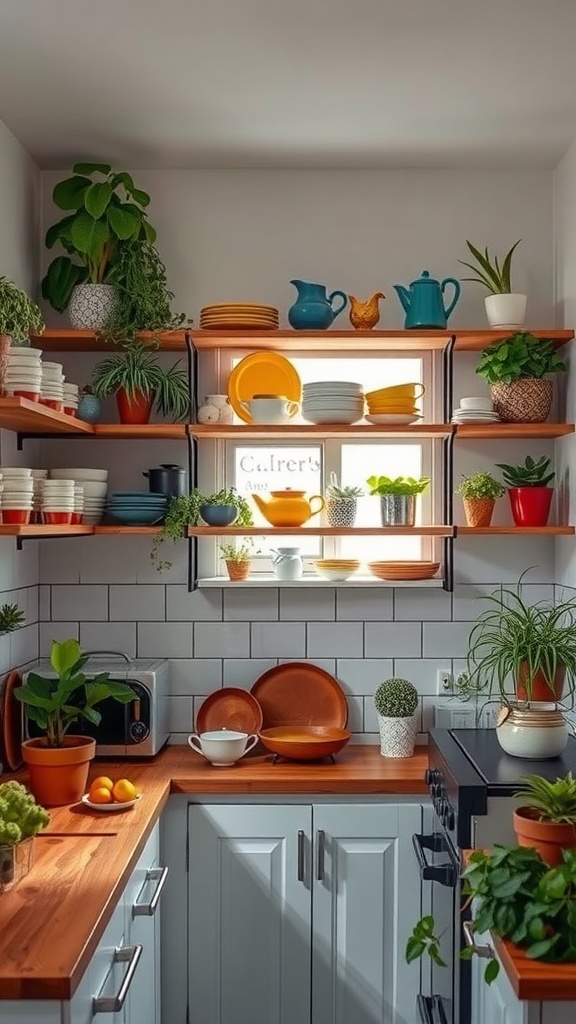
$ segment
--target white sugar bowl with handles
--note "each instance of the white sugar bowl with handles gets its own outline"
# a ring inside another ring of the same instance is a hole
[[[248,734],[231,730],[222,729],[199,734],[193,733],[188,738],[188,743],[192,749],[203,756],[214,766],[229,766],[234,764],[253,748],[258,741],[258,736],[254,734]]]

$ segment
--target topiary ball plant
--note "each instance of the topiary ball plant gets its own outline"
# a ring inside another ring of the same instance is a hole
[[[399,678],[390,678],[379,684],[374,695],[374,702],[379,718],[382,757],[408,757],[413,755],[416,730],[416,712],[419,700],[418,691],[410,681]]]

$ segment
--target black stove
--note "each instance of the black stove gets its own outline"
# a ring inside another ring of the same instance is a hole
[[[488,795],[501,796],[511,796],[519,787],[520,781],[523,776],[537,774],[551,781],[576,769],[576,739],[569,737],[567,746],[563,754],[555,758],[544,760],[523,759],[507,754],[499,744],[494,728],[481,730],[469,730],[463,729],[449,730],[450,734],[464,753],[487,787]]]

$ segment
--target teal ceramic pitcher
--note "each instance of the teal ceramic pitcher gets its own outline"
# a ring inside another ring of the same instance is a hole
[[[347,297],[342,291],[336,290],[327,296],[326,289],[324,285],[294,279],[290,283],[296,287],[298,294],[296,300],[288,312],[288,319],[291,326],[297,330],[324,330],[330,327],[335,318],[340,314],[347,304]],[[335,297],[340,297],[343,301],[335,310],[332,304]]]
[[[405,322],[405,329],[445,329],[450,315],[457,304],[460,294],[460,284],[455,278],[447,278],[440,282],[430,277],[429,271],[425,270],[419,279],[412,281],[408,289],[400,285],[394,285],[406,315]],[[445,309],[443,296],[445,289],[449,283],[454,287],[454,294],[451,304]]]

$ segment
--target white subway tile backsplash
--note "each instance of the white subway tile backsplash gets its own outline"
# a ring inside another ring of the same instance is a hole
[[[381,621],[393,619],[393,590],[389,588],[368,588],[338,589],[336,593],[336,616],[338,620],[349,621],[358,620],[363,621],[372,620]]]
[[[278,591],[272,589],[254,590],[250,591],[247,587],[242,587],[237,590],[228,589],[223,592],[224,600],[224,620],[231,621],[278,620]]]
[[[52,643],[55,640],[61,642],[67,639],[74,639],[79,640],[80,624],[77,622],[68,621],[70,622],[45,622],[39,624],[39,658],[45,658],[49,656]]]
[[[329,623],[308,621],[307,626],[307,654],[308,658],[323,657],[337,657],[347,658],[362,657],[364,650],[363,623],[359,622],[339,622]]]
[[[254,622],[250,624],[251,648],[250,653],[252,658],[290,658],[290,660],[298,660],[306,655],[306,643],[305,622]]]
[[[147,658],[151,657],[174,658],[188,658],[192,656],[193,627],[191,623],[159,622],[139,622],[137,628],[137,647],[138,657]]]
[[[441,589],[422,590],[402,589],[395,590],[394,603],[394,620],[409,620],[413,621],[434,620],[450,620],[452,616],[452,595]]]
[[[411,681],[421,694],[427,694],[432,695],[437,694],[437,675],[439,671],[452,672],[452,663],[450,658],[438,659],[423,659],[395,659],[393,676],[397,678],[403,678]]]
[[[364,730],[364,698],[360,697],[347,695],[348,713],[348,717],[346,727],[353,733],[362,733]]]
[[[168,725],[170,732],[191,733],[194,728],[193,696],[170,696],[168,699]]]
[[[10,636],[10,656],[12,663],[11,667],[17,667],[25,664],[38,658],[39,646],[39,627],[37,623],[15,630]]]
[[[136,642],[136,622],[109,623],[83,622],[80,626],[80,642],[83,650],[98,650],[121,651],[133,659],[137,653]]]
[[[223,664],[223,686],[228,687],[235,687],[250,690],[258,678],[277,664],[276,659],[258,659],[254,658],[242,659],[224,659]]]
[[[95,541],[96,537],[80,538],[73,539],[73,552],[71,552],[71,540],[54,538],[48,543],[40,544],[39,562],[40,566],[40,578],[43,584],[80,584],[81,551],[82,547]]]
[[[453,593],[453,620],[474,622],[489,605],[482,598],[495,592],[500,593],[500,586],[495,584],[456,584]]]
[[[311,591],[304,588],[280,589],[280,619],[284,621],[291,620],[305,621],[310,620],[322,620],[335,621],[335,591],[330,589]]]
[[[364,728],[367,733],[377,734],[377,742],[379,742],[379,724],[378,717],[374,703],[373,697],[368,696],[364,698]]]
[[[165,607],[165,587],[161,585],[112,585],[109,589],[109,617],[111,621],[123,621],[127,620],[142,621],[162,621],[166,620]]]
[[[12,662],[11,653],[11,634],[0,635],[0,674],[8,673],[16,664]]]
[[[187,586],[171,585],[167,587],[166,615],[167,621],[187,621],[191,622],[210,621],[222,621],[222,590],[199,590],[189,593]]]
[[[52,620],[57,621],[64,621],[76,618],[82,621],[108,621],[108,587],[103,585],[83,586],[54,585],[52,589]],[[123,619],[129,619],[128,614]]]
[[[241,622],[195,622],[194,627],[194,645],[193,652],[195,657],[206,658],[246,658],[250,656],[250,624]]]
[[[338,659],[336,669],[337,676],[347,693],[358,695],[372,694],[379,683],[393,674],[393,659]]]
[[[174,696],[189,695],[204,695],[222,687],[223,667],[223,661],[219,659],[204,659],[200,658],[180,659],[170,658],[170,691]]]
[[[444,657],[448,651],[454,657],[461,658],[467,655],[469,643],[469,637],[472,624],[467,622],[452,622],[448,623],[432,622],[423,622],[423,654],[424,658]]]
[[[335,675],[336,669],[336,660],[327,658],[297,658],[299,664],[310,664],[322,669],[332,675]],[[278,664],[289,664],[291,663],[296,659],[290,658],[278,658]]]
[[[422,631],[420,622],[384,623],[367,622],[364,627],[365,633],[365,656],[393,658],[400,657],[420,657],[422,653]]]

